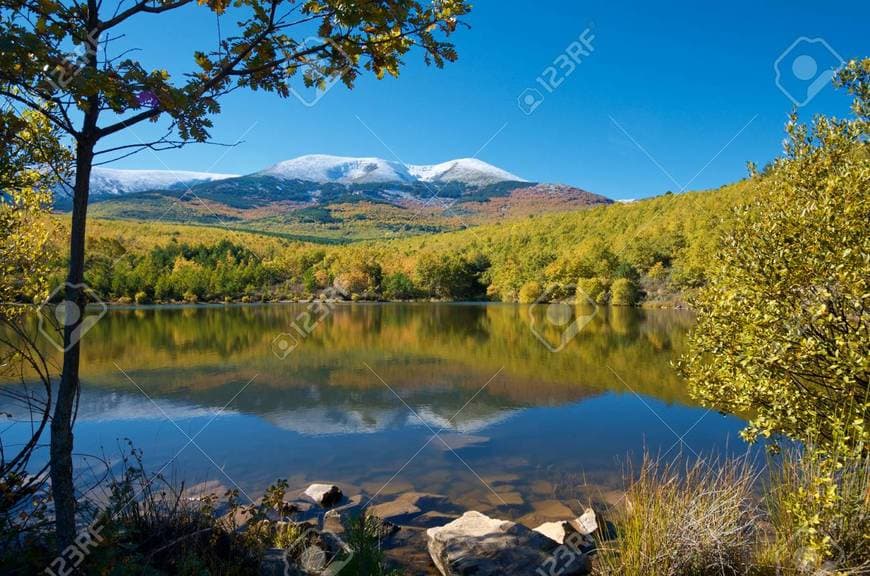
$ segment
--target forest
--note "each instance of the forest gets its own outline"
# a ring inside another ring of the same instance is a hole
[[[483,300],[526,303],[555,299],[591,300],[599,304],[628,305],[684,306],[685,296],[704,284],[710,251],[738,205],[750,201],[766,181],[764,175],[759,175],[715,190],[661,196],[640,201],[549,214],[520,217],[506,223],[483,225],[455,232],[340,245],[317,244],[210,226],[94,219],[89,237],[86,282],[104,301],[136,304],[183,302],[253,302],[317,298],[328,287],[348,300]],[[58,244],[55,276],[61,280],[64,247]]]

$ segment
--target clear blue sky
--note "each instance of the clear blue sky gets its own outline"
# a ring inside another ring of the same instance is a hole
[[[468,21],[472,27],[454,35],[461,59],[441,70],[424,66],[418,53],[410,55],[399,79],[361,78],[353,92],[336,85],[313,108],[266,93],[237,92],[226,98],[212,134],[220,141],[246,140],[234,149],[197,145],[156,155],[147,151],[112,165],[121,168],[163,168],[248,173],[287,158],[310,153],[381,157],[416,165],[473,155],[534,181],[567,183],[615,198],[638,198],[673,190],[715,187],[744,176],[746,159],[763,164],[780,151],[785,117],[793,104],[775,84],[774,62],[798,37],[822,38],[844,59],[870,55],[870,2],[730,2],[717,5],[693,2],[634,3],[633,7],[602,1],[478,0]],[[204,8],[190,7],[179,15],[146,17],[126,30],[125,42],[143,48],[139,55],[145,64],[179,73],[188,69],[193,49],[214,44],[215,20]],[[801,45],[785,61],[784,81],[793,92],[805,91],[832,58],[821,44]],[[550,94],[535,80],[588,27],[592,31],[594,51]],[[800,112],[808,118],[814,112],[846,113],[847,100],[827,85]],[[522,112],[516,101],[526,88],[537,88],[546,98],[531,115]],[[147,138],[153,127],[139,127],[123,143]],[[806,52],[820,66],[814,75],[808,59],[794,60]]]

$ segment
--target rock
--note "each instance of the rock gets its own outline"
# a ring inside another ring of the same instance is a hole
[[[591,508],[587,508],[581,516],[573,520],[569,521],[569,523],[576,532],[585,535],[590,535],[598,529],[595,511]]]
[[[401,527],[391,522],[384,520],[380,519],[380,525],[378,531],[378,537],[382,539],[389,537],[401,530]]]
[[[411,525],[416,527],[429,528],[438,526],[442,526],[456,519],[459,515],[436,511],[429,511],[417,516],[410,521]]]
[[[304,514],[309,512],[313,509],[313,505],[309,502],[298,500],[293,500],[295,501],[283,503],[286,505],[292,506],[296,513],[300,513]]]
[[[340,514],[353,511],[359,508],[361,504],[363,499],[362,495],[356,495],[349,498],[345,503],[340,506],[333,508],[326,513],[327,516],[331,514]]]
[[[582,551],[586,553],[593,551],[596,547],[595,540],[589,535],[580,534],[576,530],[571,521],[558,521],[556,522],[547,522],[535,528],[534,531],[542,534],[561,544],[566,544],[571,547]]]
[[[277,549],[280,555],[284,576],[309,576],[331,574],[337,574],[353,558],[353,553],[350,547],[337,535],[328,531],[320,531],[313,527],[306,530],[285,550]],[[261,568],[261,576],[270,576],[275,572],[269,572],[264,568],[277,566],[277,555],[272,548],[266,551]]]
[[[510,473],[504,473],[502,474],[494,474],[482,476],[482,481],[487,485],[493,486],[499,484],[514,484],[522,478],[518,474]]]
[[[475,576],[534,575],[541,568],[546,573],[559,574],[563,576],[577,576],[590,573],[590,561],[586,554],[563,547],[563,553],[553,554],[560,547],[557,542],[542,534],[513,522],[494,519],[475,511],[470,511],[447,525],[427,530],[428,550],[433,561],[443,576]]]
[[[533,511],[519,518],[517,522],[532,528],[547,522],[557,522],[566,521],[577,516],[576,512],[569,507],[558,500],[552,499],[532,501]]]
[[[554,487],[551,483],[547,481],[540,480],[532,483],[531,489],[535,494],[552,496],[555,491]]]
[[[304,494],[316,503],[325,508],[331,507],[339,502],[343,496],[341,490],[338,486],[329,484],[312,484],[305,490]]]
[[[570,524],[564,521],[557,521],[555,522],[547,522],[533,529],[533,530],[546,536],[560,544],[564,543],[566,535],[574,531]]]
[[[573,542],[577,543],[582,541],[589,546],[594,546],[594,541],[590,535],[598,529],[595,511],[588,507],[581,516],[577,518],[565,521],[546,522],[533,529],[535,531],[545,535],[561,544],[565,542],[567,537],[572,534],[577,534],[584,537],[583,539],[574,539]]]
[[[434,494],[414,492],[408,492],[391,501],[371,506],[367,509],[369,513],[382,519],[394,522],[400,522],[411,518],[422,513],[424,509],[435,507],[443,504],[448,500],[445,496]]]
[[[345,531],[344,525],[343,525],[340,513],[331,513],[334,511],[330,511],[323,517],[323,530],[339,535],[343,535]]]

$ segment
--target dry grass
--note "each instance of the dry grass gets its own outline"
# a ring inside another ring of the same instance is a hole
[[[683,465],[678,460],[663,462],[646,456],[639,473],[626,492],[626,502],[613,516],[619,528],[614,539],[600,542],[595,564],[595,574],[602,576],[726,576],[750,573],[756,540],[755,529],[760,517],[752,496],[756,475],[744,459],[721,462],[700,460]]]

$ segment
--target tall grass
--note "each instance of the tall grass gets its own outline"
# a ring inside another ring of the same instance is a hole
[[[614,510],[613,519],[618,527],[614,540],[600,541],[594,570],[596,575],[669,576],[728,576],[748,573],[752,564],[756,530],[760,514],[754,502],[753,491],[756,476],[746,459],[728,460],[722,462],[699,459],[682,465],[679,460],[665,462],[645,455],[639,473],[627,489],[624,505]]]

